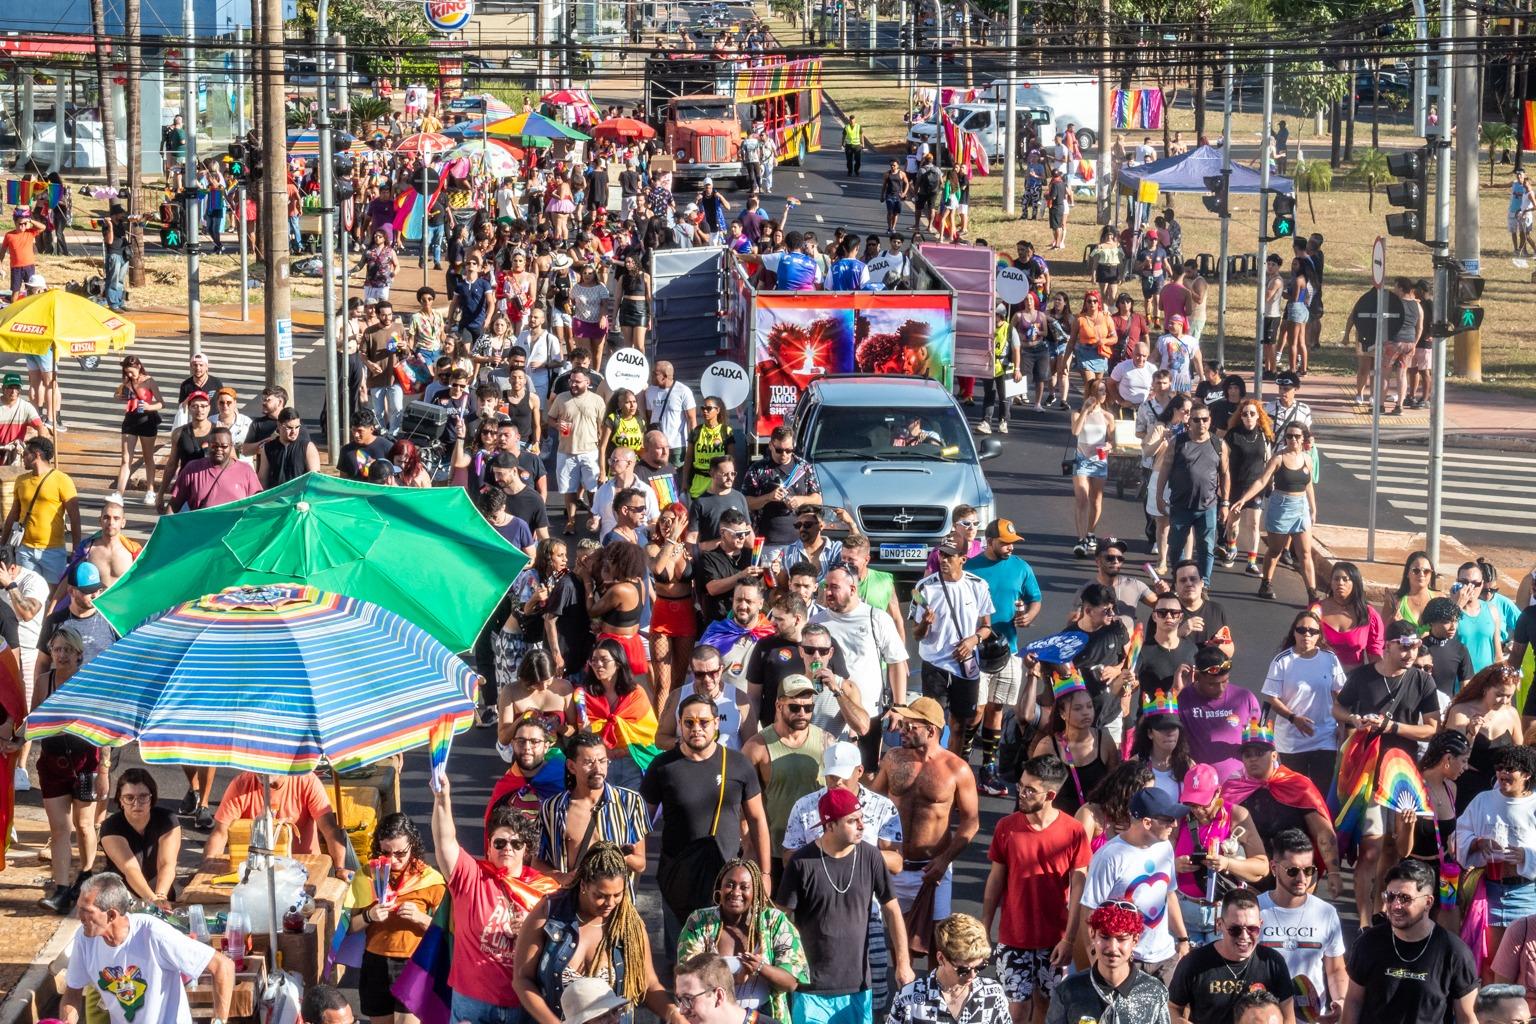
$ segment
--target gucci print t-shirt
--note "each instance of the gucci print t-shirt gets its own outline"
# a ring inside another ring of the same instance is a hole
[[[1137,962],[1158,963],[1175,955],[1175,946],[1167,923],[1167,908],[1175,870],[1173,846],[1167,841],[1158,841],[1147,847],[1136,847],[1118,835],[1093,854],[1081,900],[1087,914],[1108,900],[1123,900],[1133,903],[1142,914],[1145,929],[1132,955]]]
[[[214,955],[214,949],[181,934],[168,924],[147,915],[130,914],[128,936],[120,945],[110,946],[101,938],[88,938],[83,931],[77,932],[69,951],[66,984],[81,991],[95,989],[113,1024],[189,1024],[191,1017],[185,986],[203,973]]]
[[[1271,894],[1265,893],[1258,898],[1263,927],[1261,943],[1279,953],[1285,960],[1294,981],[1297,1017],[1306,1009],[1311,1014],[1306,1019],[1315,1020],[1334,998],[1342,1002],[1344,993],[1327,993],[1323,958],[1344,956],[1345,948],[1338,912],[1332,905],[1315,896],[1309,896],[1301,906],[1293,908],[1276,908]]]

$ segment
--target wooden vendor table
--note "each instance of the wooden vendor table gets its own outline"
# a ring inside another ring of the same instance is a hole
[[[236,973],[230,1011],[230,1021],[258,1021],[262,1015],[259,1001],[260,991],[266,976],[265,962],[251,955],[247,955],[243,971]],[[215,1017],[214,992],[211,978],[205,974],[187,989],[190,1013],[194,1020],[211,1020]]]
[[[324,968],[326,952],[330,946],[348,888],[347,883],[331,875],[332,859],[326,854],[299,854],[292,857],[308,870],[306,889],[314,900],[303,932],[284,932],[279,925],[277,938],[284,969],[297,973],[307,985],[320,981]],[[209,861],[189,882],[180,894],[178,905],[202,904],[210,916],[228,908],[234,888],[233,884],[217,884],[212,880],[232,873],[229,859],[220,857]],[[247,958],[248,963],[268,952],[268,934],[264,931],[251,935],[252,951]],[[279,919],[288,908],[277,907]]]

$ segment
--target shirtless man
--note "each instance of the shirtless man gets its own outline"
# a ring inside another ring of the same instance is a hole
[[[966,761],[939,745],[946,715],[936,700],[921,696],[906,706],[893,707],[902,735],[902,746],[885,754],[871,788],[893,799],[901,821],[903,838],[903,871],[892,878],[894,890],[904,912],[911,907],[923,882],[938,880],[933,917],[936,922],[951,916],[952,864],[978,832],[978,792],[974,776]]]
[[[104,587],[111,587],[130,567],[142,549],[142,544],[124,535],[125,515],[121,496],[110,493],[104,500],[99,517],[100,530],[76,548],[70,563],[71,568],[80,561],[89,561],[98,569]],[[50,597],[49,607],[53,607],[66,597],[67,588],[62,578]],[[64,579],[70,574],[66,571]]]

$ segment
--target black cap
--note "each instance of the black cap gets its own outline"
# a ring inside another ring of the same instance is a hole
[[[1117,550],[1122,554],[1128,553],[1129,548],[1128,543],[1122,539],[1111,537],[1100,540],[1098,549],[1100,553],[1113,549]]]
[[[1274,379],[1276,386],[1280,388],[1300,388],[1300,379],[1293,373],[1288,371],[1279,374]]]
[[[518,464],[517,457],[510,452],[499,452],[491,458],[489,465],[491,469],[513,470],[518,468]]]

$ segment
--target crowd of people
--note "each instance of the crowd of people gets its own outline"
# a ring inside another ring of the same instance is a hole
[[[467,1024],[620,1024],[643,1008],[668,1024],[929,1024],[1114,1024],[1408,1021],[1527,1022],[1536,953],[1536,754],[1524,741],[1536,711],[1521,670],[1536,633],[1536,603],[1502,596],[1495,566],[1468,561],[1444,587],[1426,554],[1410,555],[1395,593],[1373,608],[1357,566],[1341,561],[1315,577],[1308,534],[1316,509],[1310,410],[1298,398],[1321,307],[1322,237],[1298,241],[1273,321],[1275,400],[1248,398],[1242,379],[1199,358],[1208,289],[1170,207],[1139,235],[1106,230],[1090,261],[1096,286],[1074,303],[1029,241],[1016,254],[1029,294],[997,310],[995,360],[977,432],[1008,430],[1005,378],[1031,382],[1022,404],[1069,411],[1077,557],[1093,563],[1065,598],[1046,599],[1014,520],[961,505],[911,590],[878,568],[855,516],[832,504],[785,426],[748,462],[720,399],[700,396],[662,359],[643,388],[610,387],[600,370],[609,351],[645,347],[654,311],[648,255],[657,248],[724,242],[778,289],[902,287],[907,243],[965,235],[965,184],[891,166],[884,178],[888,236],[785,230],[793,203],[772,218],[772,141],[759,133],[769,161],[740,212],[708,181],[680,208],[653,144],[599,143],[586,158],[530,149],[513,176],[461,173],[378,143],[358,163],[355,228],[364,292],[347,311],[349,440],[334,460],[342,476],[386,485],[464,487],[489,525],[529,557],[469,653],[483,681],[476,713],[504,764],[470,838],[455,823],[457,783],[434,781],[429,824],[396,810],[353,858],[319,779],[238,775],[216,801],[212,770],[191,770],[176,814],[151,775],[74,738],[47,738],[29,761],[23,720],[7,715],[0,749],[21,755],[14,788],[39,788],[50,826],[48,911],[79,914],[61,1018],[82,1020],[82,994],[109,971],[145,962],[146,1015],[102,999],[114,1024],[188,1020],[180,978],[212,972],[217,1018],[229,1015],[230,963],[136,910],[175,901],[183,828],[207,834],[205,859],[226,851],[232,827],[268,802],[293,829],[293,849],[387,876],[349,921],[365,937],[362,967],[346,979],[363,1016],[412,1024],[423,996],[396,983],[451,900],[450,1019]],[[121,467],[94,534],[83,532],[77,492],[16,375],[3,378],[0,437],[23,467],[0,537],[0,637],[18,652],[33,708],[116,639],[93,600],[127,571],[140,546],[123,532],[125,497],[142,462],[143,503],[169,516],[254,495],[320,467],[320,452],[290,394],[270,385],[254,418],[201,356],[171,397],[132,355],[121,360]],[[1254,689],[1232,678],[1235,651],[1274,640],[1240,633],[1211,590],[1214,568],[1243,566],[1267,599],[1286,560],[1296,564],[1308,593]],[[1127,573],[1132,543],[1099,534],[1111,452],[1134,437],[1152,572]],[[405,260],[395,199],[426,171],[446,183],[429,196],[419,262],[447,267],[445,294],[424,286],[399,318],[389,294]],[[303,1020],[349,1024],[353,997],[324,984],[305,993]],[[979,914],[957,911],[956,872],[985,875]],[[412,401],[443,411],[427,437],[412,434]],[[289,194],[294,217],[310,182],[298,167]],[[659,921],[642,918],[639,892],[659,895]],[[896,233],[896,217],[915,199],[915,231]],[[865,266],[879,256],[894,270],[873,282]],[[1389,763],[1410,786],[1378,786]],[[981,841],[983,809],[1003,813]]]

